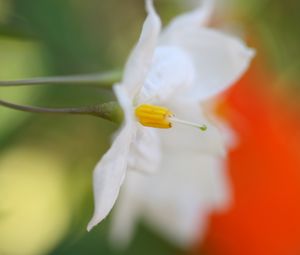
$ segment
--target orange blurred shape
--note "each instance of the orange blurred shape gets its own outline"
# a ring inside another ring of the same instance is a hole
[[[233,205],[225,214],[213,215],[211,219],[211,224],[205,240],[200,250],[209,255],[300,255],[300,135],[300,121],[295,111],[289,110],[288,101],[293,99],[289,96],[286,101],[266,90],[266,83],[273,83],[272,79],[264,74],[254,67],[247,74],[228,94],[223,111],[240,139],[238,146],[229,153],[229,173],[231,178],[234,197]]]

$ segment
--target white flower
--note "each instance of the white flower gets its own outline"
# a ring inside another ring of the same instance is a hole
[[[208,130],[202,135],[198,129],[178,124],[176,122],[185,122],[174,118],[173,113],[177,116],[193,122],[187,125],[200,127],[197,123],[208,123],[198,103],[215,95],[236,81],[246,69],[252,56],[252,52],[241,41],[212,30],[200,26],[206,22],[207,14],[201,9],[175,19],[162,33],[160,32],[161,22],[155,11],[151,0],[146,0],[148,16],[144,24],[141,36],[126,65],[123,80],[120,84],[114,86],[115,93],[124,111],[124,123],[111,147],[98,164],[94,172],[94,188],[95,208],[94,215],[88,226],[88,230],[104,219],[113,207],[126,174],[127,170],[137,170],[147,172],[153,172],[162,167],[162,163],[167,159],[172,162],[172,158],[190,156],[197,157],[201,154],[214,155],[221,155],[224,151],[222,139],[217,129],[213,126],[208,124]],[[155,129],[150,127],[166,128],[175,127],[167,130]],[[196,166],[188,164],[187,168]]]
[[[119,198],[113,216],[111,237],[114,244],[117,244],[122,247],[126,247],[134,235],[135,227],[141,220],[155,231],[174,244],[183,248],[189,247],[201,239],[207,227],[208,219],[209,214],[213,211],[227,209],[230,201],[230,190],[228,186],[224,163],[222,159],[214,155],[202,154],[189,154],[179,151],[174,154],[174,150],[164,155],[162,162],[162,169],[156,175],[146,176],[137,172],[130,171],[127,176],[121,190]]]

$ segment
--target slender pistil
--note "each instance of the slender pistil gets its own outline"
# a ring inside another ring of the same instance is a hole
[[[194,127],[200,129],[201,131],[205,131],[207,130],[207,126],[204,124],[201,125],[196,123],[184,120],[179,119],[173,116],[169,117],[169,120],[174,123],[178,123],[184,125]]]

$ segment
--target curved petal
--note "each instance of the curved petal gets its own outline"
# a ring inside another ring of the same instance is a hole
[[[161,153],[160,140],[156,129],[150,128],[146,128],[142,126],[137,126],[136,136],[132,144],[130,149],[129,164],[129,169],[143,172],[148,173],[153,173],[158,170],[161,158]]]
[[[188,247],[203,234],[206,228],[207,218],[208,214],[215,210],[226,208],[230,199],[230,193],[228,189],[226,176],[224,172],[224,167],[221,167],[224,163],[222,159],[209,155],[205,155],[194,153],[185,153],[166,150],[164,156],[162,163],[162,170],[158,174],[146,179],[141,184],[142,189],[136,191],[143,202],[143,216],[147,222],[151,226],[164,234],[171,241],[184,247]]]
[[[173,19],[164,31],[164,36],[166,37],[170,36],[173,37],[173,35],[177,33],[181,33],[181,30],[192,26],[193,27],[199,28],[201,26],[205,26],[210,20],[214,7],[214,0],[201,0],[203,1],[198,1],[199,3],[199,7],[195,9],[194,10],[183,14]]]
[[[141,88],[143,86],[145,78],[148,72],[153,59],[154,50],[157,44],[158,37],[160,33],[161,26],[161,22],[159,17],[155,11],[152,0],[147,0],[146,4],[148,15],[144,23],[141,35],[137,44],[131,53],[125,67],[123,83],[132,99],[134,98]]]
[[[134,120],[135,122],[135,117],[133,111],[133,107],[131,99],[127,92],[126,88],[120,84],[116,84],[113,86],[113,90],[121,107],[124,113],[124,125],[127,124],[133,125]]]
[[[95,207],[94,214],[91,220],[88,225],[87,230],[89,231],[97,224],[105,218],[112,208],[118,196],[120,187],[124,179],[127,167],[127,157],[129,152],[129,148],[130,142],[132,138],[132,128],[128,125],[122,129],[111,147],[108,151],[102,158],[96,167],[94,171],[93,179],[94,187],[94,197]]]
[[[120,130],[111,147],[104,155],[95,168],[93,177],[94,197],[95,208],[93,217],[89,223],[87,229],[89,231],[97,224],[105,218],[112,208],[118,196],[120,187],[124,179],[128,163],[127,161],[131,143],[135,132],[135,126],[132,114],[132,108],[131,103],[123,87],[115,84],[114,88],[116,95],[124,111],[125,118],[124,119],[124,125]]]
[[[200,100],[204,100],[217,94],[224,90],[229,86],[235,83],[247,69],[254,54],[254,51],[248,48],[241,40],[214,30],[191,26],[180,30],[180,32],[162,38],[161,45],[175,45],[184,48],[189,53],[193,60],[197,75],[195,85],[191,91],[190,96]]]
[[[171,46],[169,47],[158,47],[155,51],[154,60],[148,75],[140,94],[138,101],[144,103],[146,102],[155,104],[156,103],[160,104],[169,98],[174,96],[174,94],[182,93],[186,93],[193,86],[195,77],[195,73],[192,59],[190,57],[184,50],[178,47]]]
[[[111,242],[116,246],[118,246],[121,248],[126,248],[129,244],[134,234],[136,225],[139,221],[141,210],[142,208],[139,197],[138,192],[142,189],[141,184],[141,178],[145,178],[144,176],[138,173],[133,171],[128,171],[127,175],[121,190],[120,196],[114,209],[113,214],[110,235]]]

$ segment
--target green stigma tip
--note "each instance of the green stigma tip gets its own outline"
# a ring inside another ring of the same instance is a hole
[[[207,126],[205,125],[203,125],[198,128],[202,131],[206,131],[207,130]]]

